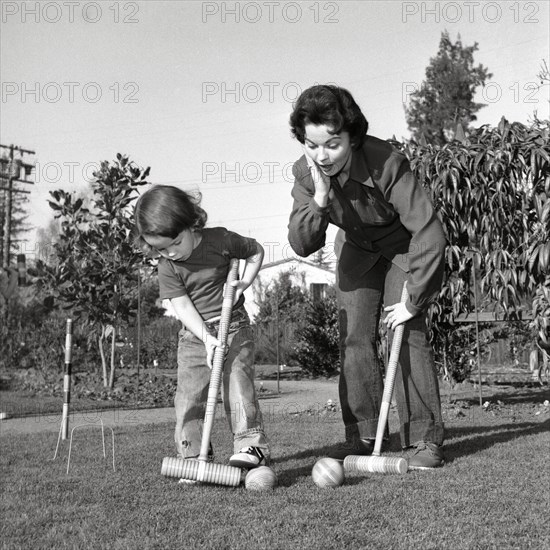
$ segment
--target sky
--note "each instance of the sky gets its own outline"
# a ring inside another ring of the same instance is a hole
[[[369,133],[381,138],[409,138],[404,109],[410,93],[421,85],[429,59],[437,54],[441,33],[447,30],[454,41],[459,34],[464,45],[479,44],[473,60],[486,66],[494,75],[475,99],[487,105],[478,114],[477,124],[497,125],[501,117],[528,124],[536,111],[539,118],[549,118],[549,88],[535,89],[543,58],[549,60],[550,3],[543,1],[472,1],[460,2],[374,1],[226,2],[171,0],[77,2],[73,1],[1,1],[0,78],[2,85],[0,143],[35,151],[36,169],[29,202],[29,222],[36,228],[45,227],[54,216],[46,201],[51,190],[62,188],[80,193],[88,186],[97,163],[124,154],[140,166],[151,166],[150,181],[199,192],[211,226],[224,226],[243,235],[256,238],[266,249],[264,264],[293,256],[287,241],[287,224],[291,208],[292,164],[302,155],[301,145],[291,137],[288,122],[293,102],[301,91],[316,83],[334,83],[350,90],[369,121]],[[34,230],[20,249],[31,257],[39,253]],[[335,232],[331,230],[326,239],[330,246]]]

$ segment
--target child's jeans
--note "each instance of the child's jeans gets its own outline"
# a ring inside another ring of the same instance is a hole
[[[224,364],[221,392],[225,411],[234,440],[234,453],[248,446],[260,447],[266,456],[270,455],[267,439],[264,432],[262,416],[256,394],[254,383],[254,344],[252,330],[248,321],[243,323],[241,318],[236,331],[230,329],[228,340],[228,350]],[[205,347],[203,342],[189,331],[184,328],[179,332],[177,388],[174,401],[176,415],[175,442],[182,441],[184,457],[193,457],[199,454],[211,371],[207,364]]]

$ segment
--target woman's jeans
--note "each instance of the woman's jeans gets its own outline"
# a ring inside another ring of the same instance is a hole
[[[248,322],[243,327],[241,322],[239,329],[230,332],[228,339],[228,351],[225,359],[221,388],[222,398],[227,419],[234,438],[234,453],[245,447],[252,446],[260,447],[266,456],[269,456],[268,442],[264,433],[262,416],[256,394],[254,382],[254,346],[252,330]],[[207,365],[206,350],[203,342],[184,327],[179,334],[177,388],[174,401],[176,416],[175,440],[183,442],[184,457],[196,457],[200,452],[202,429],[206,407],[211,370]]]
[[[400,301],[404,283],[407,279],[408,274],[382,256],[373,267],[365,273],[357,270],[347,274],[338,269],[337,296],[339,311],[341,366],[339,390],[346,439],[363,438],[375,438],[383,391],[383,373],[377,351],[377,338],[382,304],[392,305]],[[437,373],[427,335],[426,318],[424,313],[405,323],[398,370],[395,379],[394,394],[396,398],[400,422],[401,447],[407,447],[421,441],[442,444],[444,436]]]

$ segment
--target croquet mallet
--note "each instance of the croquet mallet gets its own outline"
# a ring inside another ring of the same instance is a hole
[[[236,288],[231,284],[238,279],[239,259],[232,259],[230,265],[224,292],[221,315],[217,337],[221,345],[215,349],[211,373],[199,456],[198,460],[184,459],[177,457],[164,457],[160,474],[169,477],[175,477],[189,480],[229,486],[238,486],[243,479],[242,469],[233,466],[212,463],[208,461],[210,442],[219,390],[221,385],[225,355],[226,350],[233,303]]]
[[[344,460],[344,472],[349,473],[372,473],[403,474],[407,472],[408,466],[406,459],[399,457],[381,457],[381,449],[389,413],[396,375],[404,330],[404,322],[396,327],[393,338],[390,356],[387,367],[383,394],[374,448],[372,456],[349,455]],[[405,303],[408,298],[408,294],[405,282],[400,302]]]

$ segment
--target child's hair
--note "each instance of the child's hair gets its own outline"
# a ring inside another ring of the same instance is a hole
[[[134,243],[146,253],[151,253],[151,247],[144,241],[143,236],[158,236],[174,239],[185,229],[198,230],[204,228],[207,220],[207,213],[199,206],[201,197],[200,193],[194,196],[174,186],[156,185],[139,197],[134,209],[135,226],[133,233]]]
[[[332,129],[332,133],[337,134],[346,130],[350,135],[351,144],[354,149],[360,148],[364,141],[368,130],[368,122],[349,91],[343,88],[332,85],[315,85],[305,90],[298,98],[294,106],[290,119],[291,132],[301,144],[305,143],[305,128],[306,124],[325,125]]]

